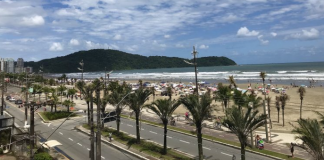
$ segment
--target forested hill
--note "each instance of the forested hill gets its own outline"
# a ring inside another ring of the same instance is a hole
[[[80,67],[79,63],[82,59],[84,62],[84,71],[86,72],[103,71],[105,67],[109,70],[119,70],[142,69],[169,68],[185,67],[189,67],[190,65],[185,63],[183,58],[172,57],[158,56],[151,56],[147,57],[141,55],[131,54],[116,50],[92,49],[94,50],[76,52],[65,56],[42,60],[37,62],[32,61],[30,62],[25,62],[25,66],[33,67],[34,71],[39,71],[39,66],[44,65],[44,73],[66,73],[79,72],[77,68]],[[234,61],[228,58],[224,57],[217,57],[214,56],[210,57],[202,57],[197,59],[198,67],[207,66],[218,66],[237,65]]]

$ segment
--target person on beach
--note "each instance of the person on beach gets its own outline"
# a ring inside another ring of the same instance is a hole
[[[290,150],[291,152],[291,157],[294,158],[294,143],[291,142]]]

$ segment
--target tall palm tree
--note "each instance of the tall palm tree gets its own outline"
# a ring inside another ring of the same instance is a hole
[[[45,100],[47,103],[48,95],[51,91],[49,87],[45,86],[42,88],[42,90],[45,95]]]
[[[258,109],[253,112],[251,107],[248,108],[245,113],[234,106],[233,108],[227,110],[229,110],[226,117],[224,120],[223,125],[230,130],[235,134],[236,134],[240,142],[241,146],[241,160],[245,160],[245,148],[247,143],[247,139],[250,133],[260,127],[264,125],[266,119],[266,115],[262,114],[263,115],[258,115]]]
[[[72,89],[68,89],[67,93],[71,98],[72,102],[73,100],[74,95],[77,93],[77,90],[73,88]]]
[[[245,93],[241,93],[243,92],[236,89],[234,91],[234,95],[233,93],[232,98],[234,102],[234,104],[238,106],[238,110],[239,108],[241,111],[242,107],[242,106],[246,106],[247,102],[248,104],[246,92]]]
[[[266,73],[264,72],[260,72],[260,75],[259,75],[261,78],[263,82],[263,88],[264,90],[262,91],[266,92],[265,86],[265,81]],[[266,93],[265,94],[265,100],[266,98]]]
[[[199,95],[190,95],[180,99],[179,101],[188,109],[191,114],[193,118],[193,121],[196,126],[196,130],[198,143],[199,159],[200,160],[204,159],[203,158],[202,139],[202,125],[203,121],[209,117],[211,117],[210,116],[212,112],[212,108],[211,104],[212,102],[212,98],[207,94],[203,94],[199,100]]]
[[[128,99],[127,97],[127,102],[129,106],[130,109],[135,113],[136,123],[136,129],[137,143],[140,143],[140,136],[139,123],[139,119],[140,113],[143,107],[145,102],[149,99],[149,97],[152,93],[151,91],[142,87],[140,87],[133,93],[129,94]]]
[[[278,96],[276,96],[276,103],[275,101],[277,111],[278,113],[278,124],[280,122],[279,119],[280,121],[279,117],[280,113],[280,97]]]
[[[224,104],[225,110],[223,108],[223,111],[227,111],[226,110],[228,106],[229,101],[232,95],[231,94],[231,90],[229,86],[223,86],[220,82],[218,85],[218,89],[217,87],[218,90],[214,92],[215,96],[215,101],[220,101]]]
[[[268,116],[270,123],[271,129],[272,127],[271,114],[271,97],[268,96],[266,99],[268,111]]]
[[[91,85],[89,83],[88,85],[83,81],[78,81],[76,84],[76,86],[78,89],[83,95],[83,97],[87,104],[87,110],[88,122],[89,127],[90,125],[90,98],[93,93],[93,89]]]
[[[63,75],[62,73],[61,80],[62,78],[64,85],[66,83],[67,77],[65,73]]]
[[[168,86],[167,89],[167,94],[169,97],[169,99],[172,99],[172,95],[173,91],[172,92],[172,87]]]
[[[33,88],[34,100],[35,102],[35,95],[38,94],[39,96],[39,102],[40,100],[40,96],[42,92],[42,86],[41,86],[37,84],[33,84]]]
[[[284,111],[286,104],[286,103],[289,99],[289,96],[286,94],[284,94],[279,97],[280,99],[282,112],[283,126],[285,125],[284,120]]]
[[[233,75],[228,77],[230,78],[229,79],[230,85],[233,85],[235,89],[237,88],[237,84],[236,83]]]
[[[54,112],[57,112],[57,104],[59,103],[59,99],[57,95],[56,94],[52,94],[52,96],[50,96],[50,103],[49,103],[51,107],[51,112],[53,112],[53,106],[54,108]]]
[[[172,116],[173,113],[178,107],[181,103],[179,101],[168,99],[161,99],[157,100],[150,105],[146,106],[150,109],[157,115],[158,115],[162,122],[164,126],[164,149],[163,154],[166,154],[167,152],[167,125],[169,121],[169,120]]]
[[[61,98],[61,102],[62,104],[62,99],[63,93],[67,88],[66,89],[65,85],[60,85],[57,89],[57,90],[60,94]]]
[[[67,112],[70,112],[70,107],[72,107],[76,104],[72,101],[67,99],[67,100],[64,101],[63,104],[64,105],[67,107]]]
[[[300,120],[302,117],[302,104],[306,91],[305,87],[301,87],[303,86],[299,87],[297,91],[299,94],[301,102],[300,107]]]
[[[108,89],[110,92],[109,96],[108,94],[107,97],[108,103],[115,106],[116,117],[117,131],[118,133],[120,130],[120,117],[122,110],[123,110],[125,105],[127,101],[125,99],[124,101],[125,97],[126,96],[130,93],[131,89],[130,87],[124,84],[120,86],[118,82],[110,82],[108,86]]]
[[[299,139],[303,141],[303,145],[299,146],[302,148],[307,151],[310,155],[312,155],[315,160],[323,160],[324,158],[324,149],[323,151],[324,145],[324,138],[323,127],[315,118],[314,120],[308,119],[302,119],[302,118],[297,121],[299,125],[300,126],[294,126],[294,128],[292,132],[298,134],[295,139]]]
[[[151,87],[151,91],[153,96],[153,103],[155,100],[155,88],[153,87]]]

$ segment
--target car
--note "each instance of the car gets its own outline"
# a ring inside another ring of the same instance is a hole
[[[15,103],[16,104],[22,104],[23,102],[23,101],[19,99],[20,100],[16,100]]]
[[[11,102],[13,102],[17,100],[13,97],[12,97],[8,100]]]
[[[8,96],[7,95],[6,100],[8,100],[12,97],[10,96]]]

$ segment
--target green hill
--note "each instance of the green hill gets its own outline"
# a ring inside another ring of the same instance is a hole
[[[79,63],[82,59],[84,62],[84,71],[86,72],[103,71],[105,67],[109,70],[119,70],[142,69],[169,68],[186,67],[191,66],[182,61],[186,59],[174,57],[156,56],[151,56],[147,57],[141,55],[131,54],[116,50],[92,49],[94,50],[76,52],[65,56],[42,60],[37,62],[32,61],[30,62],[25,62],[25,66],[33,67],[34,71],[39,71],[39,66],[44,65],[44,72],[48,73],[65,73],[80,72],[76,69],[79,67]],[[197,59],[198,66],[218,66],[237,65],[234,61],[228,58],[224,57],[219,57],[214,56],[210,57],[202,57]]]

